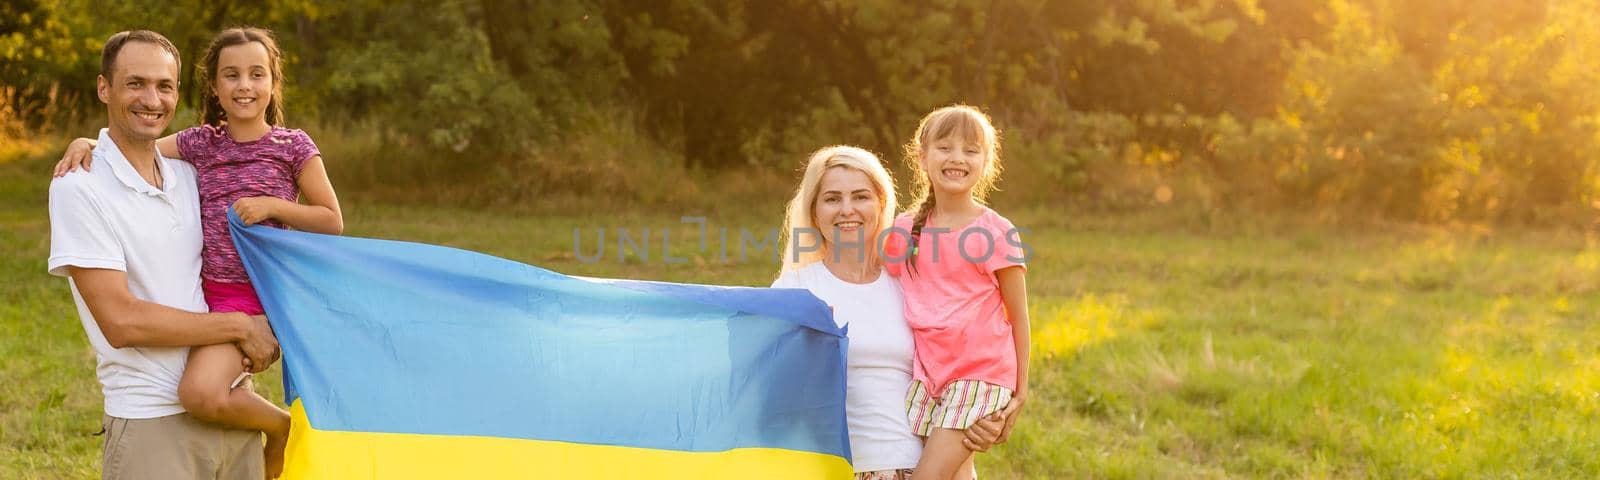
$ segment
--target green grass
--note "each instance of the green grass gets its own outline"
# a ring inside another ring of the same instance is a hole
[[[983,478],[1232,478],[1596,477],[1600,472],[1600,300],[1600,239],[1573,232],[1455,231],[1399,226],[1352,231],[1293,222],[1145,214],[1076,216],[1049,209],[1002,208],[1019,225],[1029,226],[1037,258],[1030,265],[1030,297],[1035,339],[1033,397],[1013,441],[979,458]],[[65,283],[43,273],[48,244],[43,161],[21,159],[1,166],[0,170],[0,392],[0,478],[90,478],[98,471],[100,399],[87,346]],[[374,204],[353,193],[345,195],[350,235],[419,241],[482,251],[571,274],[741,285],[766,285],[775,273],[771,260],[723,263],[714,255],[693,255],[698,246],[679,216],[706,215],[714,235],[718,227],[758,229],[776,227],[782,192],[758,201],[719,199],[698,210],[641,207],[626,215],[582,211],[580,203],[505,211]],[[615,260],[615,228],[672,228],[676,264],[661,263],[656,242],[651,263]],[[594,226],[608,229],[607,259],[586,264],[573,256],[572,231],[584,225],[585,253],[592,252]]]

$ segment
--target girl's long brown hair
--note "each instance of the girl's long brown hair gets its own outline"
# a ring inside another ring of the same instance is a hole
[[[268,66],[272,81],[270,100],[265,111],[266,122],[272,126],[282,126],[284,122],[282,84],[283,80],[282,69],[281,52],[274,39],[271,31],[253,27],[238,27],[224,30],[216,35],[210,43],[200,64],[199,79],[202,86],[201,119],[205,125],[220,126],[227,120],[226,114],[215,91],[214,81],[217,77],[220,52],[223,48],[255,42],[262,44],[266,49],[268,56]]]

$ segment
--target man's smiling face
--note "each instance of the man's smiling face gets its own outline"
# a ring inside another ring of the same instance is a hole
[[[142,142],[156,140],[166,130],[171,121],[178,98],[178,59],[159,45],[142,41],[131,41],[121,47],[109,77],[101,76],[98,80],[98,94],[101,101],[107,104],[110,129],[123,139]]]

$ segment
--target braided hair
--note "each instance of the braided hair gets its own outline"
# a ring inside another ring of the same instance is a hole
[[[973,198],[982,204],[994,186],[1001,169],[999,161],[999,134],[986,114],[972,106],[958,104],[937,109],[925,116],[920,122],[917,133],[904,148],[906,160],[914,175],[914,184],[922,196],[915,201],[916,206],[910,231],[910,246],[907,261],[908,271],[915,273],[921,233],[936,205],[936,197],[929,174],[922,167],[920,160],[931,143],[952,136],[959,136],[969,141],[975,141],[983,146],[987,160],[987,166],[972,192]]]

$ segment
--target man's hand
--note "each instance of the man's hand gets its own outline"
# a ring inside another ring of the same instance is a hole
[[[258,373],[265,370],[279,358],[279,346],[268,322],[266,317],[261,315],[248,316],[249,326],[245,338],[236,344],[245,357],[245,368],[252,373]]]

